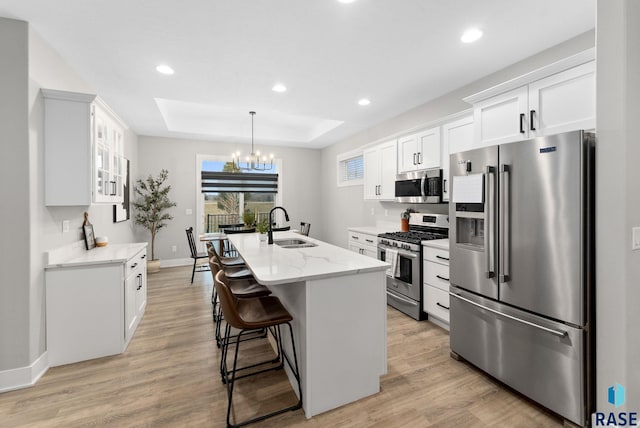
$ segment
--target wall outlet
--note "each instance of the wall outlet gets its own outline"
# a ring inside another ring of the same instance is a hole
[[[175,245],[171,246],[171,251],[175,253],[176,251],[177,253],[177,247],[178,246]]]
[[[68,220],[63,220],[62,223],[62,232],[64,233],[68,233],[70,230],[70,221]]]
[[[633,227],[632,230],[632,250],[640,250],[640,227]]]
[[[192,215],[193,212],[192,209],[185,209],[185,215]]]
[[[375,215],[375,211],[374,208],[371,208],[371,214],[372,216]]]

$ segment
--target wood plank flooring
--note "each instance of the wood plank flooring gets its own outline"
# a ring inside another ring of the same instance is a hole
[[[166,268],[148,277],[148,301],[146,313],[125,354],[50,369],[34,387],[0,394],[0,427],[78,427],[87,426],[140,427],[224,427],[227,403],[226,388],[220,381],[218,371],[219,351],[214,342],[210,300],[212,281],[209,272],[197,273],[195,283],[190,286],[191,267]],[[450,359],[447,332],[428,322],[417,322],[388,307],[388,374],[382,378],[381,393],[306,420],[302,410],[287,413],[254,425],[264,427],[535,427],[562,426],[561,420],[466,364]],[[282,370],[247,379],[238,385],[235,413],[240,419],[296,401],[295,396]],[[245,355],[251,359],[267,356],[272,350],[262,341],[247,342]]]

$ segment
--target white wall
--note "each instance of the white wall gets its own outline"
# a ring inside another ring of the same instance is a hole
[[[597,180],[597,266],[597,306],[597,410],[605,412],[631,411],[640,412],[640,344],[638,332],[640,324],[640,251],[631,251],[631,227],[640,227],[640,169],[638,165],[640,150],[637,133],[637,123],[640,111],[640,3],[636,0],[599,0],[597,4]],[[626,403],[617,409],[607,403],[607,389],[617,382],[626,388]]]
[[[436,121],[445,117],[470,108],[462,99],[467,96],[590,48],[594,47],[594,31],[590,31],[497,72],[373,127],[322,150],[322,196],[323,236],[326,241],[345,247],[347,246],[347,228],[351,226],[373,226],[377,223],[390,221],[399,224],[400,213],[409,206],[421,212],[448,213],[447,205],[408,205],[385,202],[363,202],[363,186],[337,188],[336,183],[336,155],[346,152],[403,131]]]
[[[12,369],[14,373],[24,370],[44,353],[46,344],[44,282],[45,252],[79,240],[84,211],[88,211],[98,235],[109,235],[111,242],[129,242],[133,240],[131,222],[114,224],[112,218],[112,206],[72,207],[45,207],[44,202],[44,104],[40,89],[47,88],[92,93],[93,89],[36,33],[24,22],[0,18],[0,55],[3,59],[2,78],[0,82],[0,128],[4,140],[0,147],[0,194],[2,198],[2,238],[0,242],[0,335],[0,389],[5,375]],[[135,162],[137,155],[137,136],[128,131],[125,152]],[[70,220],[72,227],[71,233],[62,233],[61,223],[63,219]]]
[[[247,151],[248,146],[243,146],[217,141],[184,140],[144,136],[139,137],[139,172],[134,178],[144,178],[151,174],[156,176],[163,167],[169,171],[168,183],[172,186],[169,197],[178,205],[170,210],[174,218],[165,229],[162,229],[156,237],[155,249],[156,257],[162,259],[164,265],[167,260],[189,258],[189,251],[184,229],[193,226],[195,230],[197,222],[196,187],[197,183],[196,162],[196,155],[216,155],[225,157],[230,159],[229,154],[237,150]],[[319,196],[320,192],[320,151],[313,149],[302,149],[278,146],[271,147],[261,145],[256,148],[264,152],[272,152],[282,163],[281,173],[283,178],[282,203],[289,213],[291,227],[297,227],[301,221],[311,222],[311,236],[321,238],[319,224],[323,223]],[[137,228],[138,241],[151,241],[145,229]],[[192,209],[192,215],[185,215],[185,209]],[[170,252],[173,245],[177,247],[177,253]]]

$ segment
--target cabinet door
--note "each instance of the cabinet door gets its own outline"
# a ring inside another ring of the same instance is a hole
[[[369,149],[363,152],[364,170],[364,199],[379,199],[378,192],[379,194],[380,178],[380,163],[379,152],[377,148]]]
[[[384,200],[395,200],[395,181],[397,173],[397,148],[395,140],[390,142],[385,143],[379,147],[380,165],[380,176],[379,199]]]
[[[574,130],[595,128],[595,62],[590,62],[540,80],[529,85],[529,121],[530,133],[532,137],[549,135]]]
[[[441,136],[440,127],[436,127],[417,133],[417,168],[420,169],[435,168],[440,167],[441,161]]]
[[[417,134],[406,136],[398,139],[397,146],[398,173],[408,172],[418,169],[417,156]]]
[[[484,147],[499,144],[523,140],[528,138],[527,114],[527,87],[522,87],[491,98],[474,105],[475,142],[474,143],[474,148]]]
[[[442,144],[441,153],[442,151],[441,167],[443,170],[443,201],[449,201],[449,189],[450,183],[449,170],[450,154],[473,149],[474,142],[474,127],[473,116],[471,115],[461,119],[442,125]]]

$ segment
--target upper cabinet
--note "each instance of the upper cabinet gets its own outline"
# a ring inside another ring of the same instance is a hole
[[[396,139],[379,145],[363,151],[364,169],[364,199],[369,200],[395,200],[395,179],[397,172],[397,148]]]
[[[95,95],[53,90],[41,89],[45,102],[45,128],[44,137],[45,157],[44,161],[45,173],[45,205],[50,206],[85,206],[102,203],[114,204],[123,202],[124,196],[124,185],[126,177],[124,154],[124,134],[126,127],[112,111]]]
[[[459,119],[444,123],[441,128],[442,140],[442,144],[441,151],[442,155],[441,164],[443,172],[443,201],[449,201],[450,188],[449,165],[450,154],[472,149],[474,142],[474,126],[473,115],[469,115]]]
[[[420,132],[403,137],[398,139],[398,173],[401,173],[430,168],[434,168],[439,167],[441,162],[440,155],[440,127],[435,127]]]
[[[595,129],[595,63],[592,59],[593,51],[589,50],[482,92],[464,100],[473,104],[475,128],[475,148],[527,139],[579,129]]]

